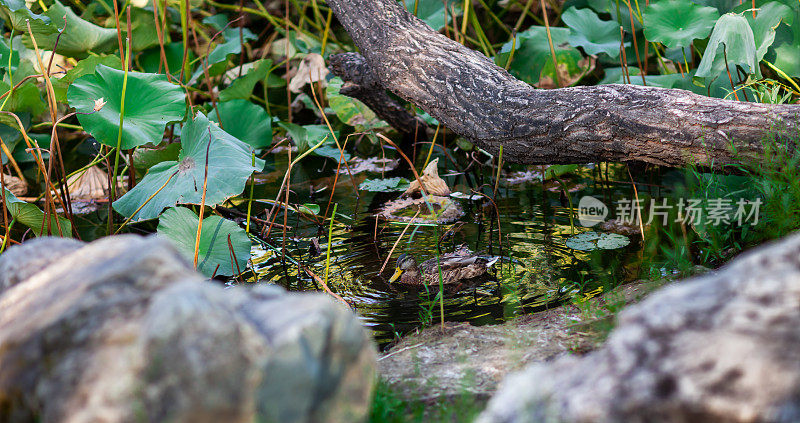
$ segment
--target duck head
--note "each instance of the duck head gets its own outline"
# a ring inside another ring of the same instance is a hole
[[[390,283],[394,282],[400,279],[404,272],[413,273],[418,273],[418,265],[415,259],[411,256],[407,254],[401,254],[396,261],[396,268],[394,273],[389,280]]]

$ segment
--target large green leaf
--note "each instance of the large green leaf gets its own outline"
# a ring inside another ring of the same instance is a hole
[[[19,33],[28,34],[27,23],[29,22],[33,32],[37,37],[52,34],[58,31],[51,23],[51,19],[46,16],[35,14],[28,9],[25,0],[0,0],[0,17],[10,26]]]
[[[6,75],[9,70],[9,54],[11,54],[10,69],[11,74],[15,72],[20,62],[20,48],[25,49],[21,42],[14,42],[14,40],[8,40],[0,37],[0,69],[2,69],[2,75]],[[13,39],[20,41],[20,37],[17,36]],[[12,52],[11,45],[15,45]]]
[[[59,1],[55,1],[43,14],[49,17],[54,25],[59,28],[64,27],[63,33],[58,41],[56,52],[65,56],[81,58],[86,57],[89,51],[97,53],[108,53],[118,48],[117,33],[114,28],[104,28],[80,18],[69,8],[62,5]],[[34,32],[40,47],[46,49],[52,49],[59,32],[54,28],[53,33],[45,34],[45,38],[40,38],[38,33]],[[62,20],[66,15],[66,27]]]
[[[119,69],[122,65],[119,57],[112,55],[104,56],[90,56],[77,62],[77,65],[67,71],[65,75],[58,79],[53,78],[52,82],[57,101],[62,102],[66,100],[68,88],[75,80],[85,75],[94,73],[97,66],[101,64],[107,66]]]
[[[258,38],[249,30],[244,27],[241,31],[237,28],[228,28],[224,30],[223,34],[225,42],[216,46],[208,56],[208,63],[212,65],[218,63],[225,61],[230,54],[237,54],[241,53],[242,43]]]
[[[571,46],[582,47],[587,54],[594,55],[600,53],[605,53],[612,57],[618,57],[620,48],[620,36],[619,25],[615,22],[601,20],[591,9],[578,9],[571,7],[562,13],[561,18],[570,29],[570,34],[568,40]]]
[[[752,29],[757,50],[756,57],[759,62],[763,59],[769,48],[775,40],[776,33],[775,29],[782,23],[791,27],[794,17],[794,13],[790,7],[778,2],[773,1],[760,6],[757,11],[756,18],[753,18],[752,12],[748,12],[743,5],[735,10],[742,9],[743,15],[750,25]],[[795,4],[795,6],[800,7],[800,5]]]
[[[269,146],[272,140],[272,120],[263,108],[246,100],[238,99],[224,102],[217,103],[217,110],[222,121],[222,128],[231,135],[245,142],[256,149],[262,149]],[[211,121],[218,122],[216,111],[212,110],[208,113]]]
[[[158,144],[161,140],[167,123],[179,121],[184,118],[186,107],[184,94],[180,87],[169,82],[165,75],[134,72],[129,72],[126,91],[123,130],[120,148],[128,149],[148,143]],[[95,73],[78,78],[69,88],[67,97],[69,104],[79,112],[78,119],[86,131],[102,143],[116,148],[118,136],[124,72],[99,64]],[[99,112],[92,113],[96,99],[104,98],[107,103]]]
[[[660,42],[670,48],[688,47],[694,40],[707,38],[719,16],[716,8],[699,6],[688,0],[662,0],[645,7],[643,14],[645,25],[645,34],[648,40]]]
[[[5,192],[5,204],[12,218],[28,227],[38,236],[42,236],[42,228],[47,229],[44,219],[44,213],[35,205],[18,199],[5,187],[0,186]],[[55,216],[50,215],[50,234],[55,235],[59,234],[58,225],[59,223],[64,237],[72,237],[72,230],[70,221],[63,217],[58,217],[58,224],[56,221]]]
[[[793,16],[790,22],[788,19],[784,22],[789,26],[781,25],[776,29],[776,40],[769,53],[768,57],[773,60],[773,64],[791,77],[800,78],[800,4],[794,0],[781,0],[782,3],[793,5]]]
[[[744,2],[741,0],[694,0],[696,4],[702,6],[706,6],[715,7],[718,11],[719,14],[724,14],[730,12],[737,6],[741,5]]]
[[[159,42],[156,28],[154,24],[153,11],[140,8],[131,8],[131,27],[133,35],[131,39],[132,43],[132,49],[135,51],[141,51],[151,47],[158,46]],[[123,37],[127,37],[127,24],[123,28]],[[168,37],[164,43],[169,43]],[[112,30],[116,35],[116,30]],[[166,36],[169,37],[168,30]],[[175,68],[180,69],[179,66]]]
[[[738,14],[728,13],[718,19],[695,75],[696,78],[717,78],[721,73],[726,72],[726,68],[735,73],[734,66],[738,65],[746,72],[760,78],[761,76],[756,55],[756,47],[753,32],[744,16]],[[727,56],[727,67],[725,60]]]
[[[626,34],[632,33],[631,26],[631,20],[629,11],[625,2],[614,0],[586,0],[586,6],[588,6],[600,15],[610,15],[611,19],[618,25],[617,32],[618,33],[618,27],[622,26]],[[633,27],[635,31],[640,31],[642,26],[638,19],[636,3],[633,3],[634,8]],[[565,8],[571,5],[578,7],[584,7],[581,2],[572,3],[571,1],[565,3]],[[644,4],[639,3],[640,7]]]
[[[414,13],[415,3],[417,10],[416,16],[437,31],[446,26],[445,17],[452,21],[453,10],[459,16],[462,12],[462,2],[458,0],[417,0],[405,0],[405,4],[406,8],[410,13]],[[445,12],[445,6],[447,9]]]
[[[245,231],[234,222],[217,216],[204,217],[199,244],[197,270],[207,276],[218,275],[230,276],[245,270],[250,256],[251,241]],[[176,207],[168,210],[160,217],[157,232],[161,236],[167,238],[188,260],[193,261],[199,220],[198,215],[191,210],[183,207]]]
[[[161,52],[160,47],[154,47],[142,52],[139,56],[139,62],[145,72],[152,73],[166,73],[166,70],[161,63]],[[183,47],[182,42],[165,43],[164,50],[170,72],[176,79],[180,72],[183,61]],[[187,59],[185,65],[185,74],[191,74],[192,64],[196,57],[193,51],[190,49],[187,54]]]
[[[208,120],[202,113],[198,113],[194,119],[184,125],[181,135],[181,151],[177,161],[166,161],[156,164],[134,188],[113,204],[114,209],[126,217],[132,217],[134,221],[157,218],[163,209],[179,204],[200,204],[202,196],[206,159],[206,152],[208,149],[208,168],[207,189],[205,204],[211,206],[219,204],[231,197],[240,194],[244,189],[246,181],[253,172],[264,168],[264,160],[256,159],[253,166],[252,149],[248,145],[230,135]],[[158,191],[151,200],[145,204],[149,197]],[[141,210],[133,215],[141,205]]]
[[[774,64],[784,72],[793,77],[800,78],[800,44],[792,45],[787,43],[775,48],[775,50],[777,57]]]
[[[513,46],[515,51],[509,71],[516,77],[530,84],[538,83],[542,77],[546,76],[553,79],[551,53],[545,26],[533,26],[517,35],[517,42],[510,41],[503,45],[500,51],[495,58],[495,63],[501,66],[505,66]],[[569,58],[568,62],[576,62],[582,58],[581,54],[576,48],[569,45],[568,38],[571,31],[567,28],[551,27],[551,34],[554,47],[556,51],[557,60],[561,63],[565,56]],[[546,64],[550,64],[550,73],[543,73]]]
[[[29,80],[14,90],[4,108],[5,111],[11,111],[17,113],[29,113],[34,116],[38,116],[47,110],[47,106],[45,102],[41,97],[41,93],[34,80]],[[12,127],[18,127],[15,118],[3,113],[0,117],[0,123],[8,125]],[[5,93],[12,87],[5,81],[0,81],[0,93]],[[19,81],[15,77],[15,82]],[[3,99],[0,104],[5,100]]]
[[[98,53],[104,53],[112,51],[117,45],[116,29],[100,27],[79,17],[70,9],[62,5],[59,1],[55,1],[42,15],[33,14],[25,5],[25,0],[0,0],[0,15],[5,20],[17,31],[27,34],[27,21],[31,22],[31,29],[40,48],[47,50],[51,50],[55,44],[60,29],[64,29],[56,49],[57,53],[72,57],[87,57],[89,50]],[[66,25],[63,21],[66,16]],[[30,42],[28,37],[26,43]]]

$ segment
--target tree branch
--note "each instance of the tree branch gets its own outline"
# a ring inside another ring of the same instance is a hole
[[[420,107],[451,130],[495,154],[503,145],[504,159],[529,164],[574,163],[601,161],[641,161],[665,165],[679,166],[690,162],[717,167],[738,161],[741,157],[759,155],[763,140],[771,136],[783,141],[800,138],[800,105],[770,105],[722,100],[698,95],[682,90],[616,84],[551,90],[538,90],[515,78],[488,58],[441,35],[410,14],[396,0],[327,0],[330,7],[351,36],[382,85],[396,94]]]

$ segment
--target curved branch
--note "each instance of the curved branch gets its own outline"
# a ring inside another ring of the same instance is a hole
[[[763,139],[770,136],[785,140],[800,136],[800,105],[770,105],[723,100],[697,95],[688,91],[618,84],[548,90],[538,90],[515,78],[488,58],[443,36],[406,11],[396,0],[328,0],[328,4],[351,36],[384,87],[420,107],[447,127],[490,152],[497,152],[502,144],[505,159],[529,164],[574,163],[598,161],[639,161],[676,166],[691,162],[718,167],[760,153]]]

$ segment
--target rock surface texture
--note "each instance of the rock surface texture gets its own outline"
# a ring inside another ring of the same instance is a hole
[[[375,347],[355,316],[348,309],[320,294],[289,294],[274,286],[228,289],[206,281],[164,240],[127,235],[102,239],[89,244],[52,238],[39,238],[12,248],[0,257],[0,421],[5,422],[276,422],[354,422],[366,418],[375,372]]]
[[[436,326],[406,337],[378,360],[378,371],[382,378],[406,397],[412,399],[431,400],[442,397],[452,397],[463,394],[473,395],[487,400],[504,376],[511,371],[522,369],[527,364],[553,358],[581,342],[581,336],[568,333],[568,326],[578,320],[573,310],[558,309],[521,317],[502,325],[472,326],[468,323],[448,324],[444,331]]]
[[[506,379],[479,419],[479,423],[539,422],[800,422],[800,233],[780,241],[745,254],[714,274],[687,280],[673,285],[622,311],[618,325],[602,348],[581,358],[563,357],[550,363],[536,364]]]
[[[378,359],[378,372],[381,377],[407,399],[433,400],[467,395],[487,401],[507,374],[524,369],[527,365],[554,359],[561,355],[590,350],[599,346],[600,338],[593,325],[603,322],[585,314],[576,306],[567,304],[553,309],[520,316],[502,324],[495,325],[473,326],[467,323],[446,323],[444,331],[437,325],[406,336]],[[630,304],[638,301],[666,281],[642,282],[622,286],[602,296],[591,299],[593,306],[599,308],[606,304]]]

